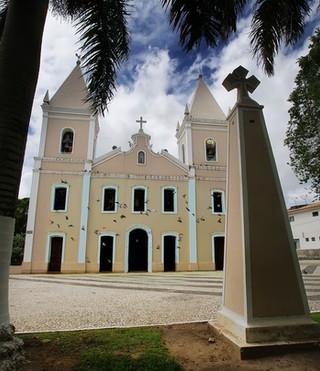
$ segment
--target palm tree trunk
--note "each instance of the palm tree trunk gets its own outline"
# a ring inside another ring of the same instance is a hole
[[[8,302],[8,277],[9,263],[11,254],[14,225],[14,214],[20,182],[29,122],[39,71],[42,36],[48,7],[49,0],[10,0],[4,30],[0,42],[0,327],[9,325]]]

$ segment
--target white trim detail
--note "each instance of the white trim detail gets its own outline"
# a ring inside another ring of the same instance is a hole
[[[69,190],[69,186],[70,185],[61,183],[59,184],[53,184],[51,188],[51,207],[50,211],[53,212],[61,213],[63,212],[67,212],[68,208]],[[65,210],[56,210],[54,209],[55,193],[56,188],[65,188],[66,190]]]
[[[112,214],[117,213],[118,209],[118,201],[119,203],[118,196],[118,186],[114,185],[105,185],[102,187],[101,204],[101,213],[110,214]],[[115,190],[115,201],[114,210],[104,210],[104,206],[105,192],[106,189],[111,189]]]
[[[163,186],[161,189],[161,212],[164,214],[177,214],[177,188],[178,187],[169,185],[167,186]],[[174,194],[173,195],[173,201],[174,205],[173,211],[165,211],[164,208],[164,196],[165,190],[173,190]]]
[[[225,192],[223,190],[217,189],[212,189],[210,192],[211,201],[212,213],[213,214],[218,215],[216,214],[224,215],[225,213]],[[219,212],[214,211],[214,202],[213,193],[220,193],[221,195],[222,206],[222,210],[223,211]]]
[[[82,194],[81,205],[80,228],[79,236],[78,257],[78,263],[83,264],[85,263],[86,255],[87,232],[88,224],[89,203],[90,185],[90,180],[91,176],[89,172],[85,172],[83,176]]]
[[[189,206],[190,212],[188,213],[189,223],[189,262],[192,263],[197,263],[197,241],[196,218],[196,185],[195,178],[193,178],[189,180],[188,185],[188,194]]]
[[[131,232],[136,229],[140,229],[144,230],[147,234],[148,238],[148,272],[152,272],[152,232],[150,228],[144,225],[140,224],[138,224],[131,226],[127,231],[125,237],[125,241],[124,262],[124,272],[128,274],[129,260],[129,237]]]
[[[131,206],[131,212],[135,214],[140,214],[142,212],[146,212],[147,208],[147,200],[148,200],[147,196],[147,192],[148,188],[145,186],[140,185],[136,186],[133,186],[132,189]],[[136,189],[143,189],[144,191],[144,210],[142,211],[134,211],[134,194]]]
[[[23,262],[28,263],[32,262],[32,254],[33,244],[34,230],[36,213],[38,193],[39,181],[39,171],[33,171],[32,182],[30,194],[30,198],[28,212],[27,225],[25,238],[24,255]],[[40,162],[36,160],[34,165],[34,169],[39,168]]]
[[[97,255],[97,263],[99,266],[99,271],[100,269],[100,261],[101,243],[101,238],[105,236],[108,236],[113,237],[113,244],[112,249],[113,247],[112,262],[112,270],[113,272],[113,267],[115,263],[116,259],[116,238],[117,234],[114,232],[104,232],[100,234],[99,234],[98,238]]]
[[[175,232],[165,232],[161,234],[161,263],[164,264],[164,237],[168,236],[172,236],[175,237],[175,264],[179,264],[180,260],[179,247],[178,241],[179,243],[179,233]]]
[[[75,129],[71,127],[65,127],[60,130],[60,135],[59,146],[58,153],[61,155],[72,155],[74,153],[75,139]],[[66,131],[72,131],[73,133],[72,151],[70,152],[63,152],[61,151],[62,141],[63,136]]]
[[[52,237],[61,237],[63,238],[62,249],[61,262],[61,266],[64,262],[65,250],[65,244],[66,238],[65,233],[61,232],[49,232],[47,238],[47,243],[45,259],[45,263],[49,263],[50,259],[51,249],[51,241]]]

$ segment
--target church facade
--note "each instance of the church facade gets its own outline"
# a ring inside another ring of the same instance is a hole
[[[178,148],[179,159],[164,150],[156,154],[152,149],[150,136],[143,130],[143,119],[138,120],[141,129],[131,137],[131,148],[127,151],[116,148],[100,157],[95,156],[96,142],[99,130],[98,118],[91,113],[89,105],[83,102],[86,95],[86,87],[78,64],[52,98],[47,93],[42,106],[43,119],[39,151],[34,166],[22,272],[37,273],[53,272],[72,273],[97,272],[123,272],[144,271],[148,272],[214,270],[223,268],[224,250],[226,166],[228,123],[224,114],[201,77],[199,77],[191,104],[187,106],[181,123],[175,128]]]

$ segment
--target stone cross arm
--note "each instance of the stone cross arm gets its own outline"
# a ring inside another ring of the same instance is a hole
[[[247,79],[248,70],[240,65],[231,73],[226,77],[222,84],[228,92],[236,88],[238,92],[238,96],[237,101],[240,102],[246,99],[250,99],[248,93],[248,92],[252,93],[257,87],[261,82],[253,75]]]

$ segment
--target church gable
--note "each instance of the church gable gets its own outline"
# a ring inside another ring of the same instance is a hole
[[[123,152],[118,148],[107,154],[96,159],[93,165],[93,172],[109,174],[120,174],[167,176],[188,176],[188,167],[175,158],[175,157],[164,151],[160,153],[156,153],[151,150],[149,142],[151,137],[140,130],[139,133],[132,136],[133,144],[129,151]]]

